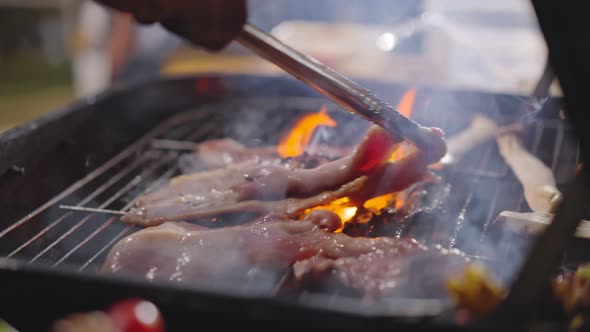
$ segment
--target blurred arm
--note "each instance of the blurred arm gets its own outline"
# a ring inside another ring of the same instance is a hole
[[[112,70],[112,77],[117,77],[129,57],[133,47],[132,39],[133,35],[133,19],[129,14],[121,13],[116,13],[114,16],[111,34],[108,45]]]
[[[246,0],[95,0],[101,3],[122,11],[130,13],[139,21],[143,23],[150,23],[159,22],[166,28],[195,44],[211,50],[218,50],[226,46],[239,33],[247,18]]]

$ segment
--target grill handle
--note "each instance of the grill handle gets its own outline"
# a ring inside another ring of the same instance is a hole
[[[387,130],[394,138],[406,140],[425,151],[429,152],[427,158],[431,162],[436,162],[445,154],[446,150],[443,139],[426,128],[407,118],[370,92],[348,78],[326,66],[313,58],[295,50],[264,31],[250,24],[246,24],[236,38],[237,41],[260,56],[273,63],[322,94],[351,113],[359,116]]]

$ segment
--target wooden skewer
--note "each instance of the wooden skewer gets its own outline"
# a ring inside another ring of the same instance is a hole
[[[163,139],[153,139],[151,142],[151,146],[158,149],[181,150],[188,150],[192,151],[197,149],[199,145],[198,143],[190,141],[183,141]]]
[[[442,169],[446,166],[456,162],[467,152],[484,143],[493,139],[496,135],[499,127],[492,119],[480,114],[475,114],[472,119],[470,125],[462,131],[455,135],[447,139],[447,152],[439,163],[431,165],[431,168],[436,169]]]
[[[523,145],[519,137],[512,130],[501,134],[496,138],[500,153],[507,163],[511,168],[521,184],[523,188],[525,198],[530,208],[535,212],[550,213],[554,213],[556,208],[562,200],[562,193],[557,189],[555,179],[552,170],[548,167],[540,160],[529,152]]]
[[[475,114],[472,119],[470,126],[458,134],[448,139],[447,144],[447,153],[451,155],[454,159],[458,159],[466,153],[479,145],[484,143],[494,138],[498,130],[498,126],[492,119],[480,114]]]
[[[447,140],[447,153],[438,164],[432,164],[429,168],[437,170],[442,169],[454,163],[470,150],[495,137],[500,153],[512,170],[523,187],[525,198],[530,208],[536,212],[553,213],[562,199],[562,193],[557,189],[552,170],[546,166],[543,162],[530,153],[523,145],[516,132],[520,129],[519,125],[498,126],[494,121],[482,115],[476,114],[467,128]]]
[[[60,205],[59,207],[62,209],[72,210],[79,211],[88,212],[103,213],[110,214],[123,215],[127,215],[128,213],[123,211],[115,210],[104,209],[94,208],[82,207],[76,206]]]
[[[525,213],[510,211],[502,211],[495,220],[504,226],[516,232],[522,233],[523,232],[531,234],[540,234],[552,221],[555,214],[534,212]],[[581,238],[590,239],[590,221],[586,220],[582,220],[576,231],[575,236]]]

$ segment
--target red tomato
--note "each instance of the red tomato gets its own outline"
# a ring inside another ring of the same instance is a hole
[[[127,299],[116,303],[106,310],[114,325],[122,332],[164,332],[164,322],[160,312],[156,306],[152,303],[141,299],[134,299]]]

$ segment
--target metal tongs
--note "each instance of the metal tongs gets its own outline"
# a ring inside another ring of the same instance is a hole
[[[432,143],[424,134],[421,126],[405,117],[370,92],[351,80],[329,68],[318,61],[291,48],[269,34],[247,23],[237,38],[240,43],[312,87],[351,113],[358,115],[384,128],[393,135],[406,140],[423,149],[428,149]],[[512,286],[509,294],[500,309],[500,313],[516,319],[524,317],[526,312],[539,301],[540,292],[546,288],[549,278],[586,210],[586,200],[590,193],[590,189],[586,185],[590,180],[579,178],[574,182],[574,187],[559,208],[554,221],[535,244]]]
[[[383,128],[396,138],[406,140],[418,147],[427,151],[432,150],[433,140],[420,125],[403,116],[392,107],[348,78],[324,65],[315,59],[299,52],[288,46],[264,31],[250,24],[245,24],[242,30],[236,39],[238,42],[310,86],[336,103],[351,113],[355,114]],[[442,156],[432,156],[435,161],[441,158]]]

